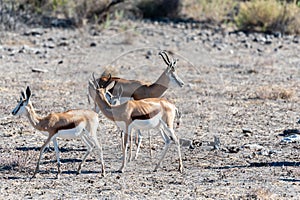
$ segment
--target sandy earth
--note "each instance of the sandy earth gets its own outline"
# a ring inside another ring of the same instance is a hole
[[[99,27],[86,27],[79,29],[27,29],[14,32],[0,32],[0,92],[1,96],[0,137],[0,198],[14,199],[207,199],[298,199],[300,191],[300,151],[299,142],[281,142],[284,137],[297,132],[300,109],[300,38],[291,36],[233,33],[218,29],[206,29],[194,25],[127,22],[123,24],[113,24],[104,30]],[[187,147],[181,147],[184,169],[183,175],[178,172],[178,159],[176,146],[172,145],[158,172],[152,172],[163,147],[163,142],[157,131],[151,131],[152,139],[152,159],[150,153],[148,135],[145,131],[143,145],[138,159],[128,163],[124,173],[116,173],[121,164],[120,136],[115,125],[99,113],[100,124],[98,135],[102,142],[107,173],[105,177],[101,176],[100,162],[94,153],[89,157],[80,175],[76,175],[77,167],[86,148],[80,140],[58,140],[60,147],[63,172],[59,180],[55,179],[57,170],[54,149],[46,152],[37,178],[30,180],[36,165],[40,148],[46,137],[34,129],[25,117],[17,117],[10,115],[22,90],[29,84],[33,92],[32,101],[37,113],[41,115],[77,108],[93,109],[86,96],[88,80],[93,71],[99,75],[106,69],[121,77],[154,82],[166,67],[157,53],[163,49],[173,53],[173,57],[178,59],[178,75],[186,82],[183,88],[172,86],[164,96],[174,103],[183,113],[182,122],[176,133],[179,137],[192,140],[195,147],[192,151]],[[214,137],[219,138],[220,144],[216,150],[213,146]]]

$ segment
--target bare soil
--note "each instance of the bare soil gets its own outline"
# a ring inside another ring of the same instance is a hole
[[[7,199],[207,199],[298,199],[300,190],[300,149],[299,142],[282,142],[283,138],[289,134],[297,134],[300,106],[300,40],[297,36],[233,33],[219,29],[207,29],[184,24],[171,24],[140,22],[127,22],[122,24],[114,22],[104,29],[96,26],[88,26],[78,29],[26,29],[13,32],[1,32],[0,43],[0,102],[0,199]],[[99,75],[106,69],[123,78],[154,82],[166,67],[157,53],[161,50],[166,50],[172,53],[172,57],[178,58],[178,75],[185,81],[183,89],[172,85],[165,95],[167,99],[173,102],[183,113],[181,126],[175,130],[178,137],[192,140],[195,148],[181,147],[184,169],[182,174],[178,172],[178,159],[176,147],[173,143],[159,170],[155,173],[153,170],[163,147],[163,141],[157,131],[151,131],[153,154],[150,158],[149,135],[144,131],[142,148],[138,159],[128,163],[124,173],[115,173],[121,165],[120,135],[115,125],[99,113],[100,123],[98,134],[103,146],[107,176],[101,177],[100,163],[94,152],[88,159],[82,170],[82,174],[76,175],[77,167],[85,150],[84,144],[79,140],[58,140],[60,148],[63,172],[59,180],[55,179],[57,170],[55,154],[52,147],[45,153],[38,177],[30,180],[38,158],[39,150],[46,137],[32,128],[26,116],[18,117],[10,115],[22,90],[29,84],[33,93],[31,100],[38,114],[43,116],[51,112],[59,112],[77,108],[92,109],[93,105],[87,102],[87,85],[92,71]],[[219,148],[213,148],[214,137],[220,138]]]

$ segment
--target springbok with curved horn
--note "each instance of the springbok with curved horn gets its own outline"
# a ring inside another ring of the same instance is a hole
[[[95,80],[100,87],[104,88],[112,82],[116,83],[113,86],[109,91],[114,97],[120,95],[119,88],[122,87],[122,96],[119,97],[119,102],[123,103],[131,99],[138,100],[148,98],[157,98],[162,97],[168,88],[170,83],[174,83],[180,87],[184,87],[184,83],[178,76],[176,71],[176,67],[177,59],[170,60],[166,51],[162,51],[158,53],[162,58],[167,66],[167,67],[160,76],[154,83],[150,84],[141,81],[133,80],[129,80],[117,77],[112,77],[109,73],[109,76],[103,76]],[[142,137],[140,130],[138,130],[138,143],[136,152],[135,159],[137,159],[140,148]],[[95,100],[93,91],[89,89],[89,95]],[[98,111],[97,106],[95,101],[95,110]],[[151,137],[149,134],[149,138],[151,141]],[[150,156],[151,154],[151,147],[150,149]]]
[[[103,88],[104,88],[109,84],[114,81],[115,83],[113,87],[109,91],[112,95],[116,96],[118,87],[122,86],[123,90],[122,97],[130,98],[137,100],[148,98],[158,98],[163,96],[166,91],[169,87],[170,83],[174,83],[182,88],[184,86],[184,82],[181,80],[177,74],[176,69],[177,60],[175,59],[170,60],[167,53],[165,51],[161,51],[159,54],[167,65],[167,67],[160,76],[155,82],[151,84],[141,81],[133,80],[129,80],[117,77],[112,77],[109,73],[109,76],[103,76],[97,79],[98,85]],[[122,104],[122,98],[121,102]]]
[[[130,100],[122,104],[118,105],[111,105],[106,97],[106,93],[113,87],[115,83],[111,82],[106,88],[100,88],[97,81],[94,79],[93,81],[89,80],[89,89],[93,90],[95,91],[94,100],[104,115],[110,120],[116,123],[121,130],[125,133],[124,141],[123,156],[123,160],[122,165],[119,171],[122,173],[126,165],[127,159],[127,153],[128,141],[131,134],[132,128],[141,129],[147,129],[160,128],[161,134],[165,144],[161,157],[154,170],[155,171],[157,170],[165,156],[167,151],[168,150],[172,139],[176,143],[178,152],[179,160],[179,171],[182,172],[183,168],[179,141],[174,131],[173,126],[174,121],[176,114],[176,109],[175,105],[162,98],[150,98],[139,100]]]
[[[67,139],[80,138],[85,144],[87,148],[87,151],[83,157],[81,162],[78,167],[77,174],[81,174],[81,168],[87,157],[95,148],[97,149],[100,157],[102,168],[102,175],[105,176],[105,169],[104,165],[102,147],[97,138],[97,134],[96,134],[99,123],[98,114],[93,111],[89,110],[85,110],[75,109],[60,113],[52,113],[45,117],[41,117],[37,115],[34,109],[30,100],[31,95],[31,91],[28,85],[27,89],[25,94],[23,90],[21,93],[21,96],[16,107],[12,112],[13,115],[25,115],[29,120],[33,127],[48,136],[48,137],[42,146],[40,150],[39,158],[36,167],[34,174],[32,178],[36,177],[36,175],[39,171],[39,167],[42,156],[45,149],[52,140],[53,142],[57,160],[57,165],[58,169],[57,176],[58,179],[61,173],[60,166],[59,151],[58,144],[56,139],[57,137]]]

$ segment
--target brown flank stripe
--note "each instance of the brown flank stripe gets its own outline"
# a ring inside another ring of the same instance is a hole
[[[71,129],[76,127],[76,126],[75,122],[71,122],[73,123],[66,124],[65,126],[61,126],[56,129],[56,133],[57,132],[61,130],[66,130]]]
[[[137,120],[146,120],[150,119],[158,114],[160,111],[161,110],[157,109],[149,113],[142,115],[131,115],[131,117],[132,121]]]

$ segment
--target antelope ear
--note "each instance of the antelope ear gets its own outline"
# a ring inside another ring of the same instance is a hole
[[[111,90],[114,86],[115,85],[115,81],[112,81],[106,88],[105,90],[107,91]]]
[[[27,100],[29,100],[31,96],[31,91],[29,87],[30,86],[27,86],[26,91],[26,96]]]
[[[25,93],[23,89],[21,92],[21,96],[20,99],[26,99]]]

